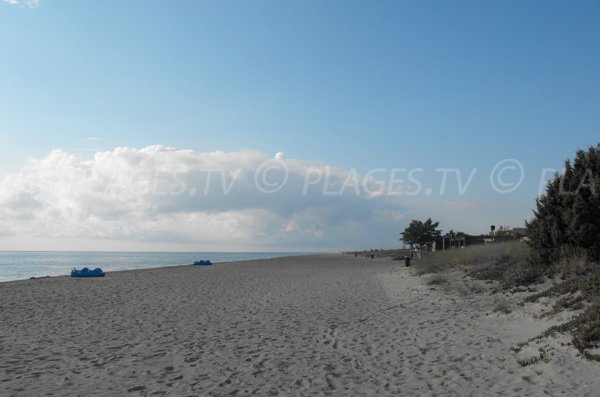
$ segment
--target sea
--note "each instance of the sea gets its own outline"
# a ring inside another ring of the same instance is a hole
[[[20,251],[16,252],[0,251],[0,282],[27,279],[34,277],[69,275],[72,268],[87,267],[91,269],[99,267],[106,271],[130,270],[173,266],[191,264],[195,261],[210,259],[212,263],[232,262],[290,256],[309,255],[315,253],[299,252],[173,252],[63,252]]]

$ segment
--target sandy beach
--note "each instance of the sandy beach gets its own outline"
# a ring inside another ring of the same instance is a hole
[[[416,277],[403,263],[386,258],[358,258],[348,255],[327,255],[225,263],[212,266],[187,266],[109,273],[102,279],[74,279],[63,277],[0,283],[0,396],[102,396],[135,395],[149,396],[294,395],[394,395],[417,396],[545,395],[592,396],[600,389],[600,364],[578,357],[567,336],[541,340],[516,351],[511,348],[558,322],[558,318],[535,319],[541,304],[518,306],[523,294],[490,294],[491,285],[453,275],[445,286],[427,284],[428,276]],[[524,367],[518,361],[536,353],[542,347],[549,359]],[[499,302],[512,308],[508,314],[493,311]]]

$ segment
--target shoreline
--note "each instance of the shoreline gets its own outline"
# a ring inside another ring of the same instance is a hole
[[[246,266],[183,266],[114,272],[107,278],[78,280],[62,277],[39,280],[23,280],[0,285],[0,338],[0,383],[9,395],[38,395],[49,392],[58,395],[250,395],[484,395],[594,395],[600,386],[600,364],[578,357],[566,337],[547,338],[522,346],[518,353],[513,348],[561,319],[557,318],[536,319],[536,315],[552,301],[521,306],[517,303],[529,293],[491,294],[495,284],[467,278],[460,272],[447,273],[444,284],[431,284],[432,276],[414,276],[415,270],[389,258],[356,258],[352,255],[328,254],[247,261]],[[524,366],[522,361],[539,354],[540,347],[548,359]],[[512,309],[506,312],[495,310],[500,303]]]
[[[5,254],[13,253],[20,254],[44,254],[46,253],[58,256],[62,254],[76,254],[81,256],[101,254],[105,260],[109,260],[111,255],[144,255],[150,257],[174,255],[175,256],[190,255],[189,263],[179,263],[169,264],[159,263],[155,266],[143,267],[135,267],[138,266],[145,266],[134,263],[129,264],[132,268],[123,268],[129,266],[126,264],[117,266],[91,262],[87,264],[65,264],[61,269],[64,267],[64,273],[60,274],[43,274],[43,271],[18,278],[14,278],[3,280],[0,276],[0,285],[6,283],[18,281],[44,279],[60,277],[69,277],[71,269],[75,267],[78,268],[86,267],[91,268],[99,267],[103,269],[107,275],[111,273],[125,271],[144,270],[160,268],[168,268],[192,265],[194,260],[203,259],[210,259],[212,255],[217,257],[217,260],[211,259],[213,264],[236,263],[245,262],[255,260],[267,260],[285,257],[296,257],[328,254],[330,253],[306,252],[308,253],[296,252],[208,252],[203,253],[197,252],[145,252],[123,251],[116,252],[102,251],[4,251]],[[240,259],[225,259],[236,255],[240,255]],[[11,266],[0,263],[0,270],[2,270],[2,266]],[[48,264],[44,266],[52,266]]]

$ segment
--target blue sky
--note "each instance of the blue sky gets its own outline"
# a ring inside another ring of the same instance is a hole
[[[302,248],[320,247],[335,248],[359,243],[388,246],[394,244],[407,219],[435,214],[443,221],[443,227],[477,232],[490,223],[515,225],[530,214],[543,168],[557,168],[578,149],[597,143],[600,118],[600,3],[556,1],[523,2],[363,1],[225,1],[114,1],[86,2],[53,0],[29,1],[5,0],[0,3],[0,144],[3,149],[0,175],[22,173],[28,158],[46,158],[54,148],[90,160],[93,154],[125,146],[138,149],[159,144],[200,153],[249,149],[272,155],[284,151],[285,158],[322,162],[365,174],[375,168],[423,168],[423,184],[439,190],[438,168],[457,168],[466,174],[477,167],[473,184],[466,195],[436,195],[392,204],[405,212],[405,220],[385,227],[365,220],[361,237],[329,238],[327,244],[307,242]],[[489,187],[487,176],[496,163],[507,158],[517,159],[525,169],[524,185],[511,194],[499,195]],[[477,204],[480,211],[450,215],[440,210],[450,203]],[[253,249],[250,240],[239,247]],[[364,235],[375,236],[365,243]]]

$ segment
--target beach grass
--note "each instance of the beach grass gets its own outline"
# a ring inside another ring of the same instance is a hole
[[[508,242],[473,246],[460,249],[452,249],[440,252],[431,253],[424,255],[423,259],[417,263],[417,273],[421,275],[429,273],[437,273],[458,268],[462,269],[475,279],[499,281],[504,288],[511,288],[517,286],[529,284],[539,279],[544,273],[544,269],[531,263],[529,259],[529,247],[521,241]]]

